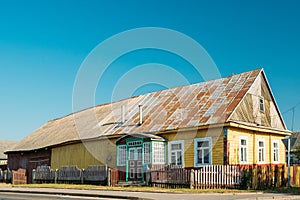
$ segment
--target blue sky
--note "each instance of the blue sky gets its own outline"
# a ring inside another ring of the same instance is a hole
[[[82,62],[97,45],[106,39],[120,32],[135,28],[146,27],[162,27],[175,30],[187,35],[195,40],[204,47],[216,64],[222,76],[226,76],[262,67],[264,68],[275,97],[289,129],[291,129],[291,111],[283,113],[300,102],[300,80],[299,76],[300,68],[300,11],[300,2],[295,0],[236,1],[232,0],[208,1],[108,1],[59,1],[55,0],[47,1],[0,1],[0,113],[0,139],[19,140],[38,128],[49,120],[63,116],[72,112],[72,95],[75,79]],[[115,77],[120,75],[119,66],[125,71],[136,65],[152,62],[161,63],[177,69],[188,78],[191,83],[202,81],[190,68],[188,63],[175,56],[165,52],[150,50],[145,50],[131,53],[120,58],[113,63],[115,71],[109,72],[106,83],[108,92],[114,84]],[[162,86],[153,84],[139,88],[136,94],[163,88]],[[95,97],[96,105],[110,100],[108,95],[98,92]],[[300,130],[300,106],[296,106],[295,111],[295,130]],[[181,84],[174,79],[174,87]]]

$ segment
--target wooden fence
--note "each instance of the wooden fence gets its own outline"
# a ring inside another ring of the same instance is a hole
[[[295,185],[300,186],[300,164],[295,164],[291,166],[291,185]]]
[[[11,183],[12,181],[12,174],[11,170],[8,169],[3,171],[4,170],[0,169],[0,182]]]
[[[148,185],[165,188],[189,188],[202,189],[225,188],[257,189],[263,189],[287,186],[287,167],[284,165],[211,165],[193,169],[174,168],[171,166],[163,166],[150,168],[150,169],[146,174],[146,178]],[[300,184],[300,166],[291,166],[291,184],[297,185]]]
[[[238,187],[240,179],[240,172],[238,166],[207,166],[197,169],[193,169],[175,168],[171,166],[166,166],[162,167],[158,167],[150,169],[148,173],[150,177],[149,181],[149,185],[157,187],[168,188],[193,188],[197,189],[214,188],[234,188]]]
[[[155,166],[150,169],[146,176],[150,176],[149,181],[150,181],[149,185],[156,187],[169,188],[189,188],[190,186],[190,178],[191,170],[189,169],[179,168],[175,168],[172,166]]]
[[[192,178],[190,181],[191,185],[190,184],[191,188],[200,189],[221,188],[235,188],[239,187],[240,181],[240,170],[239,166],[221,165],[211,165],[209,166],[205,166],[199,169],[191,170]]]
[[[118,184],[119,178],[119,173],[117,169],[109,169],[109,177],[108,175],[109,180],[108,182],[109,186],[114,186]]]
[[[13,170],[12,173],[12,184],[16,185],[19,184],[25,184],[27,183],[26,170],[24,169],[18,169],[17,171]]]
[[[34,169],[32,173],[33,175],[33,183],[66,183],[89,184],[94,184],[107,185],[108,183],[108,175],[109,171],[107,166],[88,166],[87,170],[83,169],[80,169],[76,166],[64,166],[57,170],[50,169],[50,167],[48,166],[40,166],[36,168],[38,169]]]

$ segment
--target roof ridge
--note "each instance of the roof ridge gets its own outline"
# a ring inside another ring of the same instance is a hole
[[[175,87],[159,90],[147,93],[129,97],[110,102],[102,103],[104,104],[99,104],[73,112],[61,117],[55,118],[48,121],[48,122],[60,120],[60,119],[65,118],[72,115],[77,114],[84,111],[92,109],[97,108],[111,104],[120,103],[120,102],[136,98],[143,96],[148,95],[159,92],[164,91],[170,91],[174,89],[179,89],[185,87],[190,87],[199,84],[209,83],[214,81],[219,80],[230,78],[235,76],[239,76],[243,74],[245,74],[256,71],[260,70],[261,71],[264,69],[262,68],[257,68],[257,69],[249,71],[231,75],[229,76],[217,78],[206,81],[194,83],[186,85],[183,85]]]

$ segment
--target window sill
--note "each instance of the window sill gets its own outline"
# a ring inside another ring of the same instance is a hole
[[[209,163],[207,164],[197,164],[193,166],[195,167],[200,167],[211,166],[213,164]]]

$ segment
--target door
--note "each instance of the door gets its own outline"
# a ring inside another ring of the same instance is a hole
[[[143,176],[142,171],[142,147],[131,147],[133,148],[129,148],[129,152],[128,169],[128,180],[131,181],[142,181]]]

